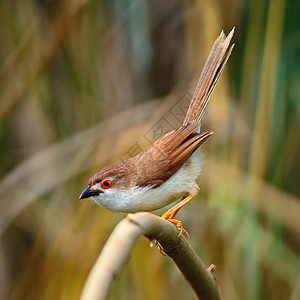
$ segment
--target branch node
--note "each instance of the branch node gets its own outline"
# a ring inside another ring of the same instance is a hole
[[[131,213],[128,213],[127,215],[127,219],[130,220],[128,221],[140,227],[141,225],[136,221],[135,214]]]

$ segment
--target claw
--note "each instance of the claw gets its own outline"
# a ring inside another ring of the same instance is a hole
[[[189,235],[187,231],[183,228],[182,223],[181,221],[174,219],[166,218],[163,216],[161,217],[165,218],[168,221],[176,226],[179,231],[179,233],[178,237],[179,237],[183,234],[186,238],[188,242],[189,240]]]
[[[157,240],[153,239],[150,241],[150,247],[153,247],[155,245],[158,249],[162,255],[167,256],[167,255],[164,251],[162,246]]]
[[[159,242],[156,242],[156,246],[159,250],[160,252],[163,256],[167,256],[167,255],[164,251],[163,247],[162,246]]]
[[[187,231],[182,227],[180,228],[178,228],[180,232],[178,236],[179,237],[182,233],[186,238],[187,242],[189,242],[189,235]]]

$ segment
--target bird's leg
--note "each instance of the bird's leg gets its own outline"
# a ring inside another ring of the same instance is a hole
[[[198,195],[200,188],[199,190],[198,186],[195,186],[195,192],[186,197],[183,197],[182,200],[165,212],[161,217],[176,225],[176,226],[180,232],[181,235],[182,233],[188,237],[188,233],[183,229],[181,221],[175,219],[175,217],[181,208],[190,201]]]
[[[190,196],[190,195],[186,197],[181,198],[183,199],[175,205],[164,213],[161,217],[165,219],[175,225],[178,229],[180,231],[179,236],[182,234],[186,236],[187,240],[189,239],[189,236],[186,230],[183,228],[182,223],[181,221],[175,219],[175,217],[181,208],[187,203],[192,200],[195,196]]]
[[[161,217],[173,223],[171,220],[176,220],[174,219],[177,214],[181,208],[195,197],[196,196],[192,196],[188,195],[190,196],[184,197],[183,196],[182,200],[165,212]],[[179,220],[178,222],[180,222]]]

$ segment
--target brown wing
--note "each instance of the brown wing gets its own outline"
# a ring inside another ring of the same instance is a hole
[[[193,132],[198,128],[199,124],[195,122],[183,126],[176,130],[169,133],[158,140],[148,149],[137,157],[137,180],[136,184],[139,186],[153,186],[158,187],[175,173],[193,153],[212,133],[208,132],[202,133]]]

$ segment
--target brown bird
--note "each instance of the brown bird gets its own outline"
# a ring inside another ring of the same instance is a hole
[[[215,42],[201,74],[182,126],[176,130],[170,132],[160,138],[146,150],[132,158],[103,168],[90,178],[88,186],[80,195],[79,199],[90,198],[101,207],[114,211],[128,212],[151,211],[161,208],[181,198],[177,204],[163,214],[162,217],[175,224],[183,232],[181,221],[174,219],[179,210],[187,203],[198,195],[200,189],[195,181],[200,174],[203,163],[199,149],[202,144],[213,132],[200,132],[201,120],[212,93],[224,69],[226,63],[232,51],[234,44],[229,48],[234,31],[234,27],[227,37],[222,32]]]

